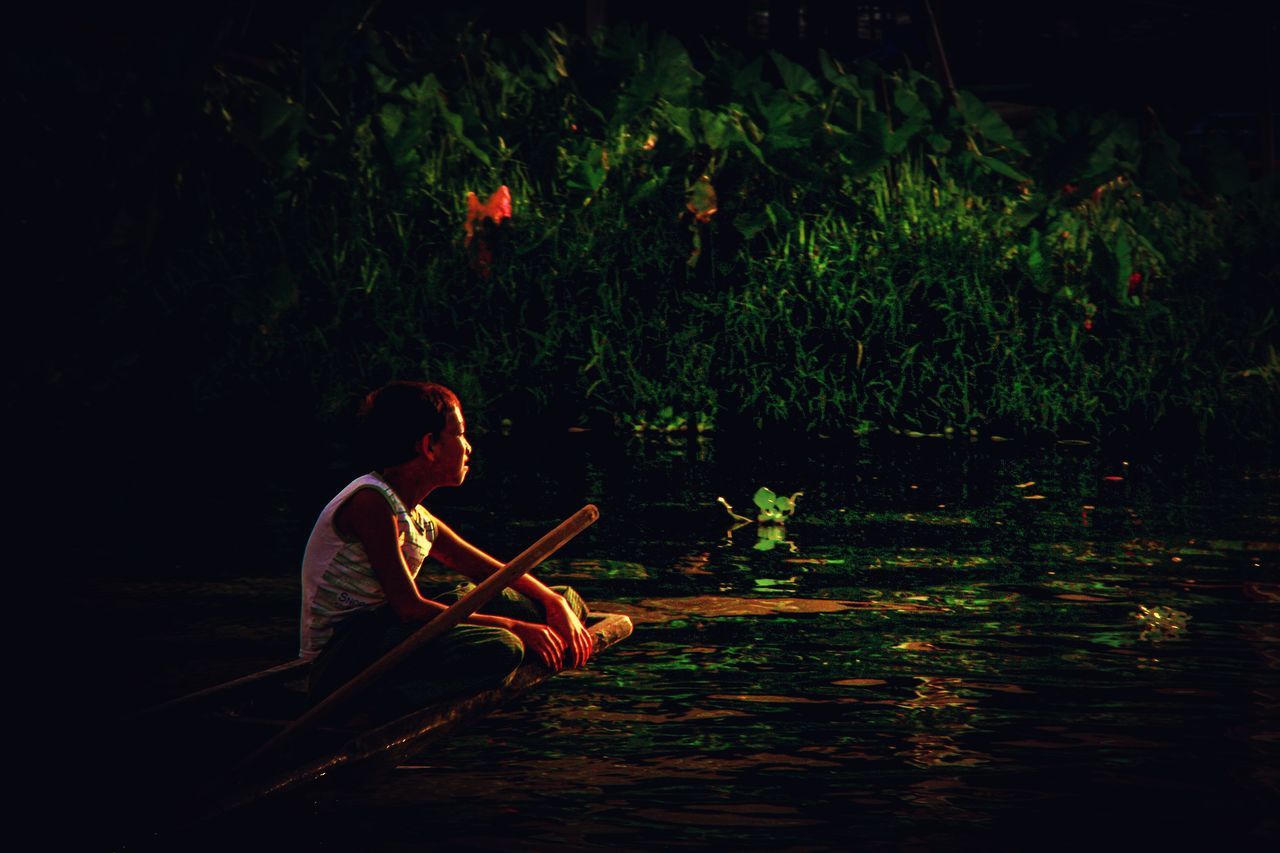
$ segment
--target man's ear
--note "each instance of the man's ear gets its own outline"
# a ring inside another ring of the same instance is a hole
[[[431,433],[426,433],[420,441],[420,450],[427,459],[433,459],[439,442],[433,442]]]

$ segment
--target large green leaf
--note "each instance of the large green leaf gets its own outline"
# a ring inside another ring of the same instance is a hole
[[[377,115],[379,137],[390,161],[398,172],[402,174],[416,164],[419,160],[415,144],[419,135],[408,131],[412,124],[404,107],[394,104],[383,104]]]
[[[1028,153],[1025,147],[1018,140],[1000,115],[971,93],[966,91],[960,91],[958,101],[958,106],[968,128],[987,141],[1024,155]]]
[[[394,139],[399,136],[401,128],[404,124],[405,112],[402,107],[392,104],[385,104],[378,113],[378,117],[381,128],[388,138]]]
[[[713,149],[726,149],[741,132],[736,128],[732,118],[711,110],[699,109],[697,113],[701,128],[703,141]]]
[[[872,102],[872,97],[870,91],[862,86],[858,76],[847,73],[841,65],[830,57],[824,50],[819,50],[819,57],[820,65],[826,79],[839,90],[851,95],[857,100],[863,102]]]
[[[697,71],[682,43],[670,34],[662,33],[657,37],[648,66],[641,72],[654,80],[656,89],[659,95],[669,101],[679,103],[686,102],[693,88],[702,82],[704,76]]]
[[[806,69],[777,52],[770,50],[770,56],[774,62],[787,92],[793,95],[801,94],[806,95],[816,100],[821,98],[821,91],[815,79]]]
[[[743,211],[736,214],[732,220],[734,227],[747,239],[753,238],[768,228],[771,224],[771,219],[767,214],[765,208],[757,211]]]
[[[842,67],[839,62],[830,56],[825,49],[819,48],[818,52],[819,66],[825,78],[831,83],[836,84],[838,80],[846,76]]]
[[[871,174],[888,163],[888,132],[886,120],[883,114],[873,112],[865,115],[862,129],[843,138],[839,153],[839,157],[855,179]]]
[[[618,127],[629,123],[660,101],[683,105],[689,102],[691,93],[704,79],[702,74],[696,70],[687,52],[678,40],[665,33],[660,34],[650,43],[642,34],[623,39],[635,46],[629,49],[638,51],[628,59],[633,60],[633,69],[627,72],[624,86],[612,111],[611,126]]]
[[[1021,247],[1020,255],[1029,279],[1039,292],[1047,294],[1053,288],[1053,280],[1042,247],[1040,231],[1031,230],[1027,244]]]
[[[1020,182],[1030,180],[1027,175],[1013,166],[993,156],[984,156],[976,158],[982,167],[988,170]]]
[[[908,71],[906,81],[921,102],[930,112],[943,106],[944,100],[942,87],[933,79],[913,69]]]
[[[1191,175],[1181,160],[1179,143],[1159,130],[1144,142],[1138,181],[1143,190],[1152,193],[1166,202],[1176,201],[1181,195],[1182,185],[1191,183]]]
[[[439,103],[443,93],[441,84],[434,74],[428,74],[418,82],[409,84],[400,88],[398,94],[408,102],[425,105]]]
[[[913,116],[889,134],[885,141],[885,151],[892,156],[896,156],[904,152],[912,139],[927,127],[926,120]]]
[[[804,119],[814,119],[814,108],[810,105],[798,103],[781,92],[777,92],[770,98],[766,100],[757,95],[756,102],[757,110],[766,123],[765,146],[770,149],[777,150],[795,149],[809,146],[812,142],[812,126],[805,127]]]
[[[661,115],[666,121],[669,128],[673,130],[690,146],[698,144],[693,125],[694,111],[689,108],[669,105],[662,110]]]
[[[567,178],[566,184],[571,189],[591,195],[597,192],[603,185],[607,176],[607,170],[604,164],[603,151],[599,144],[585,139],[572,154],[576,161]]]
[[[1130,277],[1134,271],[1133,260],[1133,249],[1124,232],[1120,231],[1117,235],[1111,248],[1114,254],[1115,268],[1115,293],[1118,302],[1125,306],[1134,306],[1138,304],[1137,299],[1130,296],[1128,290]]]
[[[905,83],[899,82],[895,87],[893,100],[896,107],[908,121],[917,120],[921,125],[932,120],[931,114],[929,109],[914,90]]]
[[[722,76],[727,83],[732,100],[742,102],[762,91],[768,85],[763,82],[763,58],[758,57],[749,63],[740,61],[722,71]]]
[[[261,102],[261,114],[260,137],[265,140],[283,129],[287,132],[297,133],[305,119],[304,111],[300,105],[274,91],[264,87]]]

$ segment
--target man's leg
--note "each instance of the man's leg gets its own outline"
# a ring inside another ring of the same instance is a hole
[[[523,661],[524,647],[518,637],[505,629],[461,624],[416,652],[403,662],[388,676],[382,689],[375,690],[376,698],[389,701],[406,711],[453,695],[486,689],[504,684]],[[309,702],[314,704],[350,680],[421,627],[421,623],[401,622],[388,605],[354,615],[340,626],[313,666],[309,687]]]
[[[472,693],[505,685],[524,660],[524,646],[520,639],[506,629],[465,624],[456,627],[414,654],[399,669],[390,689],[410,707],[419,707],[456,695]]]
[[[507,587],[487,605],[481,608],[480,612],[519,620],[546,624],[545,608],[540,604]],[[447,605],[454,603],[476,586],[471,583],[465,582],[457,585],[422,592],[424,595]],[[585,624],[589,615],[589,610],[585,602],[573,588],[566,586],[556,586],[551,589],[564,597],[580,620]]]

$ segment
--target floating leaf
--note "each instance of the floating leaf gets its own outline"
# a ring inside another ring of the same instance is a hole
[[[753,497],[753,502],[762,510],[771,509],[776,502],[777,496],[772,490],[767,487],[760,487]]]
[[[762,487],[754,494],[753,501],[760,510],[758,521],[764,524],[780,524],[794,512],[796,499],[804,493],[797,492],[788,497],[778,495],[766,487]]]

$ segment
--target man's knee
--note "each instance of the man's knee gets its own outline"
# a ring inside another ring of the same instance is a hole
[[[588,619],[589,610],[583,598],[572,587],[566,586],[556,586],[552,587],[553,591],[562,596],[579,619],[584,622]]]

